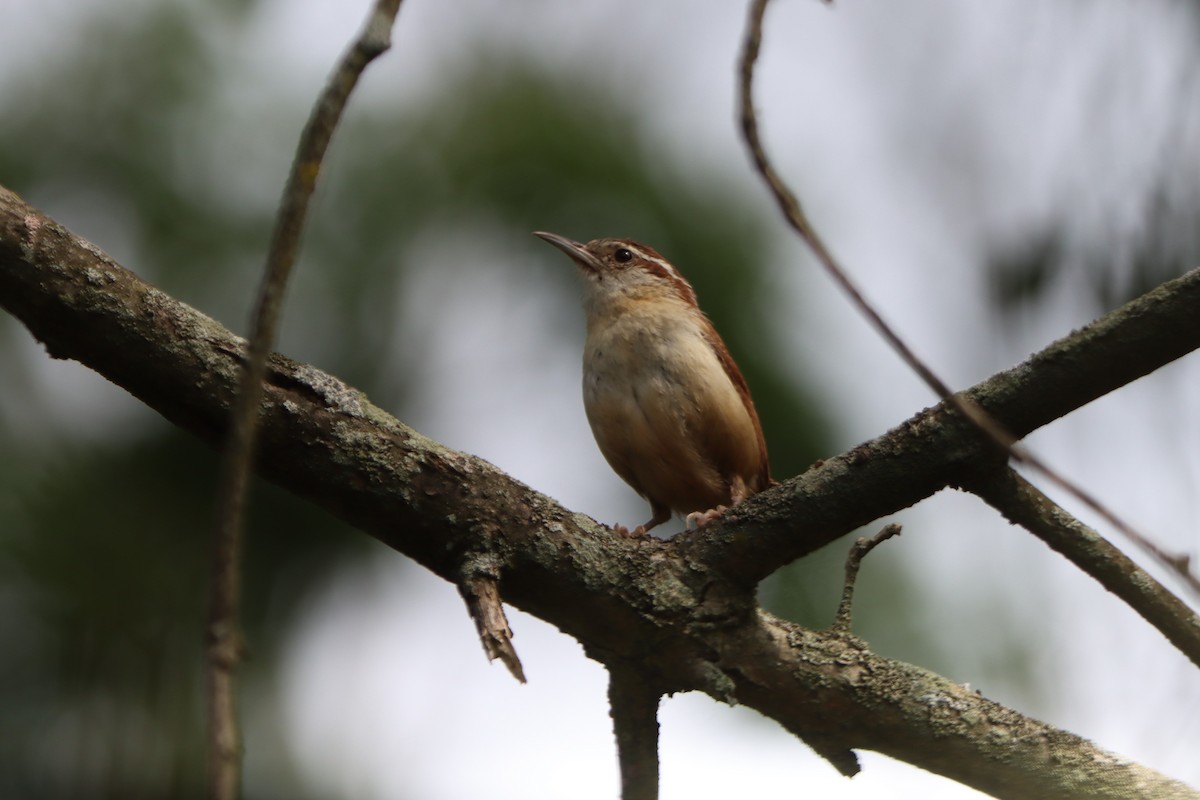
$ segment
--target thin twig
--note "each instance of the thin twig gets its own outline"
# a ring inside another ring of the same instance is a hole
[[[877,546],[888,539],[901,534],[901,526],[893,523],[887,525],[871,538],[858,537],[852,546],[845,564],[845,577],[842,595],[831,632],[837,634],[850,634],[852,625],[852,612],[853,598],[857,575],[863,559]]]
[[[287,279],[296,259],[306,215],[326,150],[350,95],[366,65],[390,47],[391,31],[401,0],[377,0],[354,44],[346,51],[316,103],[301,137],[279,208],[253,318],[243,377],[233,410],[229,436],[223,459],[217,495],[214,530],[214,562],[208,625],[207,680],[209,738],[209,797],[213,800],[235,800],[241,791],[241,738],[237,720],[234,675],[243,648],[238,619],[241,585],[242,518],[250,472],[267,358],[273,347]]]
[[[628,665],[620,664],[608,664],[610,678],[609,691],[610,713],[614,723],[621,777],[621,800],[658,800],[659,781],[658,734],[657,710],[662,693],[649,683],[641,672]]]
[[[1028,465],[1062,488],[1101,516],[1123,534],[1183,580],[1195,594],[1200,595],[1200,578],[1190,571],[1189,556],[1167,552],[1123,520],[1094,496],[1035,456],[976,402],[966,395],[953,392],[912,350],[873,307],[834,257],[805,214],[799,201],[782,179],[768,158],[761,140],[752,94],[754,71],[761,45],[763,20],[768,0],[752,0],[740,63],[740,116],[743,135],[755,166],[767,185],[787,221],[809,247],[822,267],[850,298],[853,303],[910,368],[943,400],[971,422],[1014,461]]]
[[[1014,524],[1021,525],[1125,602],[1194,663],[1200,666],[1200,616],[1097,532],[1077,520],[1009,467],[997,473],[991,473],[971,482],[970,489]]]

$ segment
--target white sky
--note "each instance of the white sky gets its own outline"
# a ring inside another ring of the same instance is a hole
[[[1058,290],[1053,308],[1004,333],[987,310],[980,271],[986,248],[1045,220],[1064,219],[1072,256],[1109,252],[1117,264],[1144,231],[1144,203],[1169,162],[1173,195],[1194,200],[1197,153],[1195,27],[1173,3],[980,2],[845,0],[834,7],[794,0],[776,4],[769,14],[758,99],[769,146],[836,250],[888,317],[953,385],[973,383],[1088,320],[1093,313],[1069,285]],[[349,798],[614,798],[617,784],[602,670],[570,639],[523,613],[511,617],[530,684],[518,687],[501,667],[487,665],[454,588],[387,552],[369,567],[350,569],[318,599],[295,634],[278,684],[295,756],[314,784]],[[993,623],[996,605],[1019,618],[1045,654],[1040,697],[1021,697],[1013,686],[977,684],[994,653],[981,649],[975,674],[952,675],[1025,712],[1200,785],[1200,673],[1125,607],[1027,535],[1011,529],[970,497],[946,495],[897,516],[907,535],[873,557],[870,567],[919,569],[949,650]],[[507,263],[477,238],[429,255],[433,268],[412,277],[401,300],[410,310],[439,303],[441,332],[424,330],[424,340],[444,343],[423,377],[424,391],[406,421],[427,434],[487,459],[566,505],[608,522],[640,520],[643,504],[610,473],[590,440],[578,395],[578,339],[547,349],[553,300],[514,252]],[[406,102],[435,91],[486,40],[560,64],[579,62],[645,103],[644,125],[655,137],[730,175],[730,189],[774,215],[747,167],[734,123],[733,68],[744,20],[744,3],[616,0],[410,2],[401,11],[395,50],[371,68],[358,102]],[[1197,552],[1200,368],[1193,356],[1030,437],[1035,449],[1169,547]],[[686,797],[969,798],[973,791],[867,753],[863,774],[848,782],[775,726],[697,695],[668,699],[662,713],[663,800]],[[809,263],[779,224],[776,297],[785,352],[817,368],[823,401],[846,412],[834,439],[846,448],[906,418],[933,400]],[[269,3],[249,40],[225,45],[256,84],[273,85],[287,74],[301,120],[316,85],[359,24],[366,3],[292,2]],[[57,0],[0,36],[0,53],[38,47],[71,21],[71,0]],[[489,264],[476,280],[446,286],[438,259]],[[48,380],[79,380],[76,367],[54,362]],[[481,353],[472,331],[508,330]]]

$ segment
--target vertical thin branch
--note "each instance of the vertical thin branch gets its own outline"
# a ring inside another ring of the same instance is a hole
[[[786,220],[808,246],[822,267],[899,356],[941,399],[974,425],[997,447],[1018,463],[1023,463],[1036,470],[1100,515],[1124,535],[1183,580],[1193,592],[1200,595],[1200,578],[1190,571],[1189,556],[1169,553],[1125,521],[1091,494],[1035,456],[976,402],[964,394],[954,392],[915,353],[874,308],[835,258],[806,215],[799,201],[777,172],[767,155],[760,136],[753,100],[753,77],[761,46],[763,21],[769,0],[752,0],[739,68],[740,116],[743,135],[755,167],[767,185]]]
[[[657,714],[661,693],[637,670],[623,664],[608,664],[610,678],[609,691],[610,713],[614,723],[621,777],[621,800],[657,800],[659,784],[658,727]]]
[[[241,586],[242,519],[252,459],[267,359],[273,347],[288,277],[296,260],[306,215],[325,153],[351,93],[366,65],[390,47],[391,31],[402,0],[377,0],[355,42],[345,53],[317,101],[303,131],[281,201],[252,320],[252,328],[242,380],[235,403],[217,491],[214,530],[214,557],[207,636],[206,678],[209,738],[208,782],[211,800],[235,800],[241,792],[241,739],[237,717],[234,674],[244,648],[238,620]]]

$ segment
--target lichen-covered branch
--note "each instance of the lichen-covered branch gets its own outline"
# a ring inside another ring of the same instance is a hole
[[[441,446],[377,409],[361,393],[313,367],[275,355],[269,362],[257,468],[263,475],[358,527],[452,582],[460,580],[468,561],[484,554],[496,564],[501,598],[576,637],[590,656],[606,664],[633,663],[659,691],[698,691],[754,707],[796,734],[845,771],[854,770],[853,747],[877,750],[1003,797],[1199,798],[1200,793],[911,666],[875,656],[850,637],[810,632],[758,611],[750,576],[766,562],[754,537],[767,536],[796,554],[960,480],[981,451],[977,432],[948,420],[935,408],[873,442],[749,501],[708,537],[631,542],[521,484],[485,461]],[[75,359],[104,375],[181,427],[216,447],[221,440],[245,344],[210,318],[153,288],[4,189],[0,189],[0,305],[22,321],[54,357]],[[1070,348],[1066,369],[1089,387],[1061,394],[1054,372],[1034,363],[977,387],[979,401],[1021,431],[1059,416],[1095,392],[1083,349]],[[1152,352],[1154,307],[1125,324],[1130,360],[1139,340]],[[1200,275],[1166,285],[1165,294],[1200,291]],[[1134,370],[1109,350],[1106,367],[1127,376]],[[719,552],[730,557],[728,566],[707,560]]]
[[[1125,800],[1132,797],[1168,800],[1200,796],[1194,789],[1099,749],[1084,739],[1023,716],[985,698],[978,693],[918,667],[878,657],[855,638],[820,635],[762,613],[756,626],[745,626],[738,637],[723,638],[737,662],[736,699],[780,720],[828,759],[855,748],[877,751],[951,778],[996,797],[1035,800]],[[918,738],[908,735],[914,728],[924,731]]]

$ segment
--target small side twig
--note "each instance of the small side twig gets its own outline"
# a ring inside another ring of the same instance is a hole
[[[609,691],[610,714],[613,720],[621,777],[621,800],[657,800],[659,783],[658,735],[657,711],[662,693],[647,681],[641,672],[623,664],[608,664],[610,678]]]
[[[512,643],[513,632],[508,624],[500,597],[498,580],[490,570],[473,570],[471,575],[463,577],[459,582],[459,590],[466,604],[470,615],[474,622],[487,658],[492,661],[498,658],[519,682],[526,683],[523,667]]]
[[[853,596],[857,575],[863,559],[877,546],[888,539],[901,534],[901,526],[893,523],[887,525],[874,536],[869,539],[862,537],[857,538],[850,550],[845,565],[845,577],[842,595],[834,622],[830,629],[831,633],[846,635],[851,633]]]
[[[752,0],[740,63],[740,118],[744,138],[756,169],[764,180],[786,220],[808,246],[822,267],[899,356],[937,396],[976,427],[1001,451],[1018,463],[1026,464],[1069,493],[1101,516],[1134,543],[1181,578],[1194,593],[1200,596],[1200,578],[1190,570],[1190,558],[1186,555],[1169,553],[1120,517],[1090,493],[1040,459],[1025,447],[991,415],[969,396],[952,392],[948,385],[924,363],[869,302],[848,274],[837,261],[806,215],[796,195],[790,190],[769,159],[761,140],[752,94],[754,71],[761,46],[763,21],[769,0]]]
[[[241,586],[242,519],[250,473],[267,359],[273,348],[287,280],[297,256],[306,215],[324,155],[350,95],[366,65],[390,47],[391,31],[401,0],[377,0],[353,46],[346,51],[316,103],[301,136],[279,209],[253,316],[245,366],[234,408],[217,491],[214,527],[214,560],[207,631],[206,680],[209,739],[208,783],[211,800],[235,800],[241,792],[241,739],[237,720],[234,674],[242,652],[242,637],[238,621]]]

